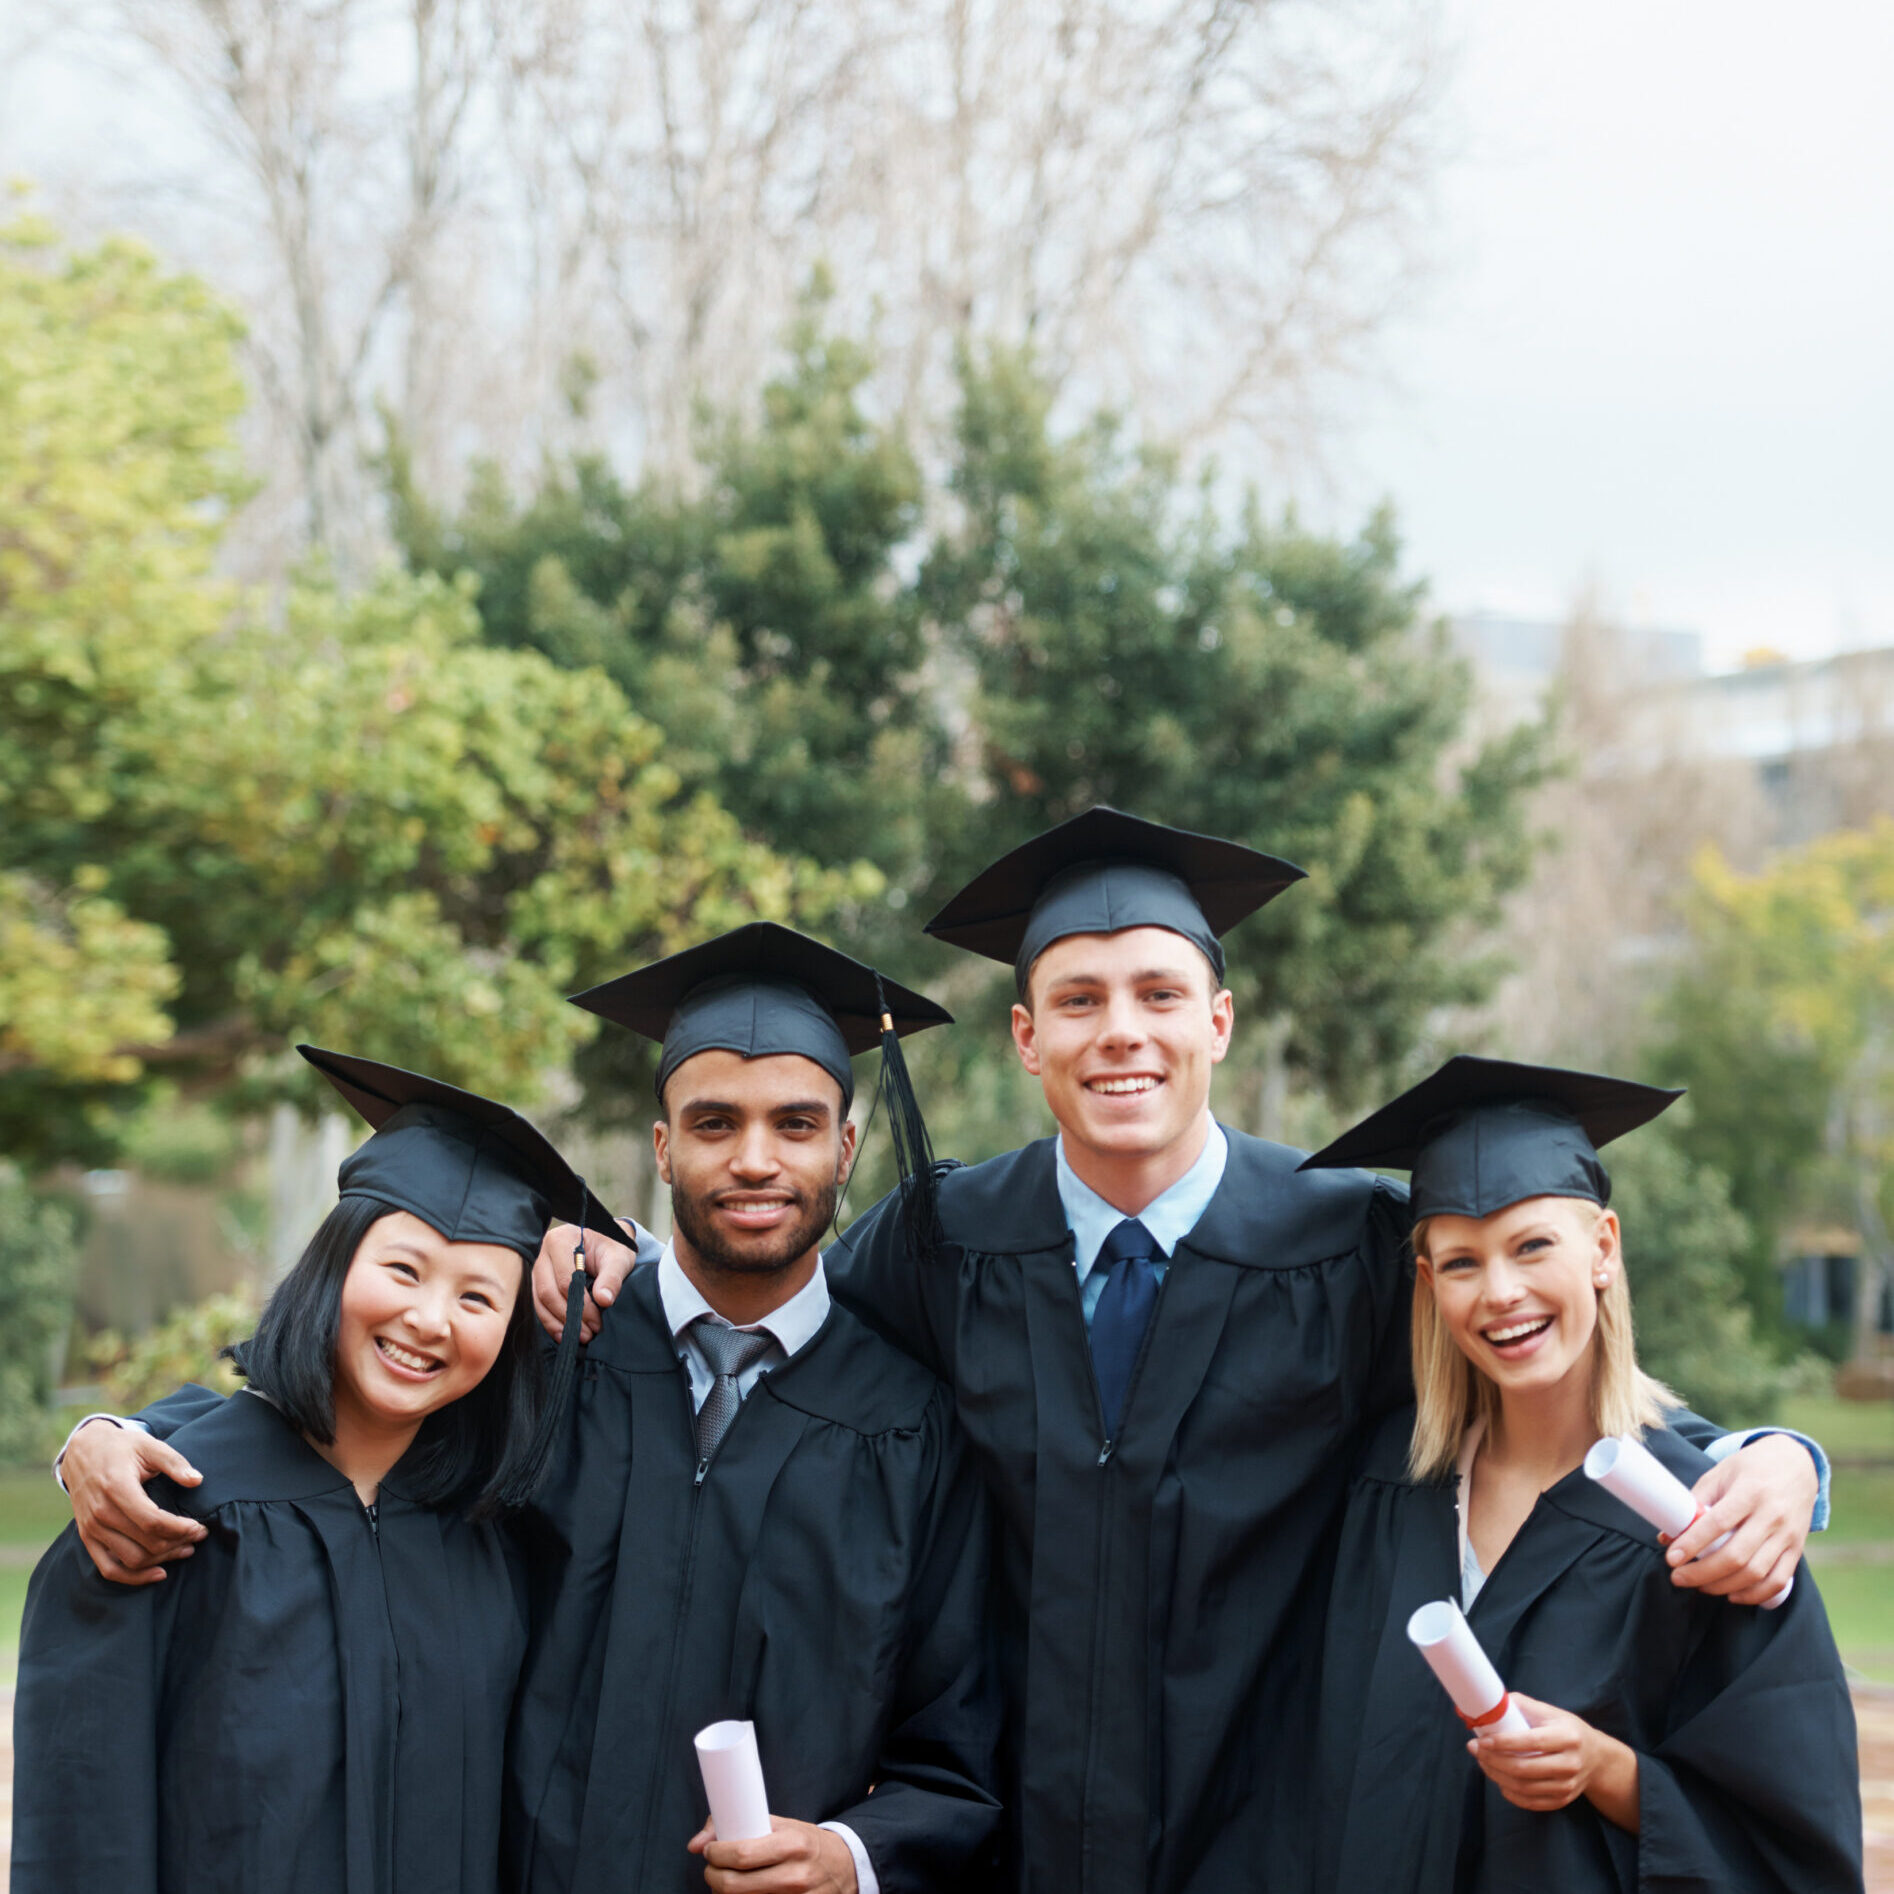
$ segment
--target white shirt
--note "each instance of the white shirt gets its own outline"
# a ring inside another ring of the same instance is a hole
[[[760,1377],[808,1344],[826,1321],[831,1304],[820,1254],[810,1280],[788,1300],[752,1324],[732,1325],[745,1333],[769,1334],[776,1346],[740,1371],[737,1377],[739,1396],[746,1399]],[[693,1410],[700,1409],[714,1384],[715,1372],[695,1344],[698,1318],[717,1315],[678,1263],[673,1242],[667,1242],[658,1262],[658,1285],[664,1316],[680,1358],[688,1371]],[[879,1894],[878,1878],[861,1839],[846,1823],[832,1820],[818,1825],[839,1835],[852,1855],[860,1894]]]
[[[740,1325],[740,1332],[768,1334],[778,1346],[744,1368],[737,1377],[739,1395],[746,1398],[761,1375],[796,1353],[814,1337],[827,1318],[831,1303],[820,1255],[810,1280],[784,1303],[753,1323]],[[673,1243],[667,1242],[658,1263],[658,1285],[666,1323],[689,1374],[693,1409],[700,1409],[714,1382],[715,1371],[695,1345],[693,1325],[699,1317],[716,1314],[678,1263]]]
[[[1202,1217],[1221,1182],[1228,1160],[1228,1138],[1212,1119],[1203,1149],[1188,1171],[1136,1215],[1166,1259]],[[1075,1267],[1081,1291],[1084,1316],[1088,1327],[1109,1277],[1094,1272],[1098,1254],[1109,1234],[1128,1214],[1107,1202],[1079,1178],[1068,1161],[1062,1133],[1055,1146],[1056,1181],[1062,1205],[1075,1241]],[[1157,1264],[1160,1281],[1168,1263]]]

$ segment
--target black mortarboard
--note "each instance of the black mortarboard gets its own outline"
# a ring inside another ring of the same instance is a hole
[[[687,1058],[709,1049],[731,1050],[746,1058],[794,1054],[810,1059],[837,1080],[846,1112],[854,1091],[851,1055],[880,1046],[892,1134],[918,1254],[931,1247],[933,1218],[933,1156],[898,1041],[905,1034],[953,1021],[947,1010],[837,950],[774,922],[755,922],[574,996],[571,1002],[663,1045],[656,1079],[660,1103],[666,1081]]]
[[[1305,875],[1300,868],[1242,845],[1162,825],[1101,805],[1044,832],[999,859],[962,888],[927,925],[925,932],[960,948],[1013,965],[1022,997],[1032,964],[1052,942],[1073,934],[1108,934],[1139,926],[1158,926],[1179,934],[1202,950],[1220,982],[1226,968],[1219,936]]]
[[[554,1216],[592,1228],[611,1228],[611,1216],[541,1132],[509,1107],[412,1071],[304,1044],[297,1049],[374,1130],[374,1135],[344,1160],[337,1177],[341,1196],[366,1197],[419,1216],[448,1240],[504,1244],[532,1261]]]
[[[1596,1153],[1604,1144],[1660,1115],[1683,1093],[1596,1074],[1456,1054],[1435,1072],[1304,1161],[1303,1167],[1409,1168],[1411,1213],[1416,1222],[1441,1213],[1481,1218],[1527,1197],[1562,1196],[1608,1204],[1611,1178]]]

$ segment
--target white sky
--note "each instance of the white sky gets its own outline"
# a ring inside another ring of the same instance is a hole
[[[1560,616],[1587,582],[1634,622],[1698,630],[1715,669],[1764,644],[1801,657],[1894,640],[1894,9],[1877,0],[1813,0],[1796,8],[1732,0],[1453,0],[1462,53],[1455,91],[1461,149],[1441,188],[1440,271],[1419,312],[1390,338],[1384,355],[1396,386],[1364,392],[1340,481],[1341,520],[1384,493],[1400,510],[1412,570],[1430,575],[1438,606]]]
[[[1380,496],[1397,503],[1412,570],[1429,576],[1438,607],[1560,617],[1588,583],[1630,621],[1698,630],[1717,668],[1762,645],[1803,656],[1894,640],[1894,7],[1885,0],[1811,0],[1795,8],[1736,0],[1446,0],[1460,47],[1452,101],[1459,153],[1441,181],[1433,282],[1385,343],[1386,382],[1356,393],[1330,456],[1334,484],[1308,511],[1347,528]],[[125,167],[140,144],[180,149],[180,127],[126,134],[150,102],[113,101],[114,137],[98,142],[99,78],[36,59],[0,78],[0,168],[111,176],[125,202]],[[0,0],[10,52],[31,44],[30,1]]]

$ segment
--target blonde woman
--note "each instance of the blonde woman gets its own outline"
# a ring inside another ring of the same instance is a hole
[[[1600,1436],[1633,1433],[1689,1487],[1710,1462],[1666,1424],[1677,1398],[1636,1366],[1623,1237],[1597,1147],[1657,1115],[1679,1095],[1610,1078],[1460,1056],[1308,1162],[1410,1168],[1415,1262],[1412,1341],[1416,1407],[1389,1417],[1352,1486],[1338,1553],[1324,1657],[1319,1820],[1330,1887],[1480,1894],[1509,1890],[1859,1890],[1862,1837],[1853,1715],[1822,1605],[1805,1569],[1781,1609],[1737,1605],[1676,1586],[1652,1529],[1582,1473],[1584,1454]],[[1532,1727],[1523,1736],[1467,1731],[1405,1634],[1416,1607],[1452,1596]]]

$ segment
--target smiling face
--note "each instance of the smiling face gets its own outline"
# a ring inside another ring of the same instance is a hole
[[[1589,1399],[1600,1296],[1621,1268],[1618,1219],[1590,1202],[1562,1197],[1525,1199],[1481,1219],[1441,1214],[1428,1220],[1418,1268],[1430,1287],[1443,1325],[1459,1350],[1498,1387],[1502,1397],[1563,1391]]]
[[[659,1174],[670,1187],[679,1261],[715,1274],[766,1278],[810,1264],[855,1157],[856,1129],[843,1115],[841,1087],[813,1060],[789,1053],[747,1059],[732,1051],[713,1048],[687,1058],[665,1082],[665,1118],[653,1128]]]
[[[1208,962],[1194,945],[1164,927],[1138,927],[1107,935],[1072,935],[1053,942],[1032,966],[1027,1005],[1014,1006],[1011,1027],[1024,1067],[1039,1078],[1072,1162],[1086,1181],[1116,1203],[1121,1195],[1098,1180],[1112,1177],[1154,1195],[1190,1167],[1207,1133],[1212,1068],[1227,1055],[1234,1013],[1230,992],[1216,989]]]
[[[499,1355],[523,1278],[522,1258],[508,1246],[481,1243],[450,1243],[420,1217],[398,1210],[376,1220],[357,1248],[341,1287],[334,1384],[337,1430],[379,1433],[415,1428],[427,1415],[470,1392],[485,1377]]]

